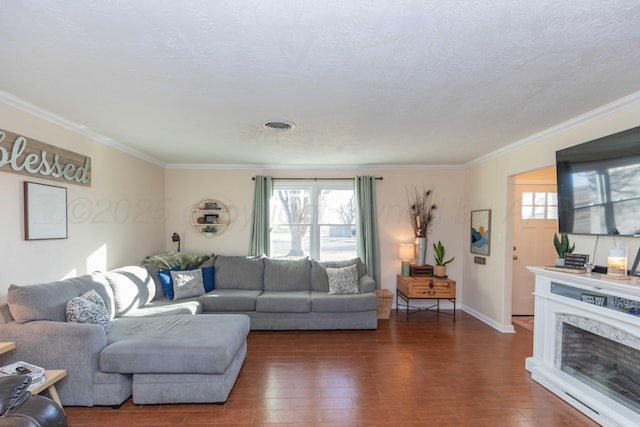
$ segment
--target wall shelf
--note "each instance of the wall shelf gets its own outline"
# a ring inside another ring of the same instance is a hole
[[[214,237],[219,235],[226,231],[230,221],[229,211],[226,205],[217,199],[202,199],[192,206],[190,218],[190,222],[196,231],[207,237]]]

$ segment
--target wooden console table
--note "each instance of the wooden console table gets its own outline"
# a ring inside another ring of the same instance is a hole
[[[396,311],[398,311],[400,298],[404,301],[405,305],[407,318],[412,314],[422,311],[435,311],[440,314],[440,299],[446,299],[453,303],[453,313],[442,311],[442,313],[453,316],[453,321],[455,321],[456,309],[455,311],[456,289],[456,281],[446,278],[440,278],[433,276],[428,276],[414,277],[397,275],[397,288]],[[410,305],[410,299],[425,299],[436,300],[434,304],[428,307],[416,307]]]

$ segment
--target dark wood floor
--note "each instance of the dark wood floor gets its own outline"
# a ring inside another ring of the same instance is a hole
[[[377,331],[352,331],[250,332],[247,357],[235,387],[225,405],[201,404],[135,406],[129,399],[120,409],[66,407],[70,426],[240,426],[244,425],[347,426],[531,426],[598,426],[594,422],[533,381],[524,367],[524,359],[532,353],[532,332],[516,325],[517,334],[502,334],[461,311],[454,325],[450,316],[418,312],[407,321],[402,312],[397,318],[394,310],[390,320],[380,320]]]

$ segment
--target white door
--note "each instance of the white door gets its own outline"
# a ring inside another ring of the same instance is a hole
[[[512,315],[534,315],[534,300],[535,276],[525,268],[530,266],[553,265],[556,254],[553,239],[554,234],[557,230],[557,206],[556,185],[550,184],[515,184],[514,237],[512,281]]]

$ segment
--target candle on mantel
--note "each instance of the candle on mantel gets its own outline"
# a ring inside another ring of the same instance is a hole
[[[622,248],[618,247],[610,250],[610,254],[608,258],[608,264],[607,275],[626,276],[626,262],[627,264],[626,251]]]

